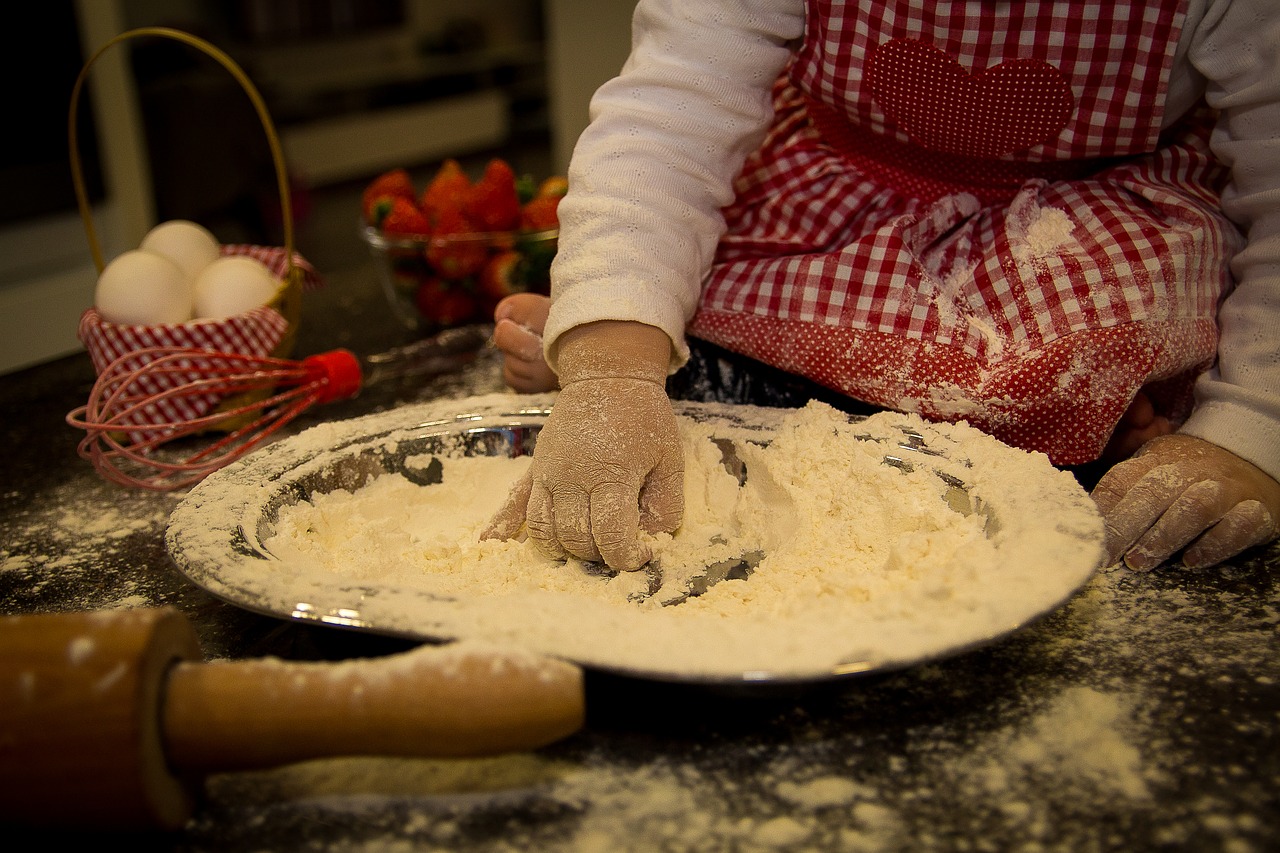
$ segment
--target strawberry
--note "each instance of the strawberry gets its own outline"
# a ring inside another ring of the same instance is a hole
[[[381,227],[384,234],[399,236],[419,236],[424,237],[431,232],[431,224],[412,200],[401,197],[397,197],[392,200],[391,208],[382,220]]]
[[[488,163],[482,176],[472,187],[464,209],[469,219],[482,230],[489,232],[514,230],[520,223],[520,204],[517,192],[515,175],[510,165],[502,159],[494,158]]]
[[[366,222],[376,228],[380,228],[385,218],[391,211],[395,197],[384,195],[371,198],[363,207]]]
[[[383,219],[391,210],[393,198],[406,198],[411,201],[415,199],[417,193],[411,177],[406,169],[398,168],[384,173],[375,178],[367,185],[362,194],[362,213],[367,223],[379,227]]]
[[[522,265],[523,261],[521,253],[514,250],[503,250],[492,255],[481,271],[478,278],[478,287],[484,313],[490,316],[499,301],[507,296],[524,290]]]
[[[567,194],[568,186],[567,178],[563,176],[552,176],[545,179],[538,187],[536,194],[538,196],[562,197]]]
[[[425,320],[432,324],[440,326],[455,326],[472,320],[476,315],[478,308],[475,298],[461,282],[450,282],[437,278],[428,278],[421,283],[415,295],[416,306]]]
[[[466,203],[472,187],[470,179],[463,171],[457,160],[447,158],[424,190],[420,200],[420,207],[430,220],[434,222],[439,215],[440,211],[446,208],[462,209]]]
[[[424,254],[438,275],[447,280],[457,280],[476,274],[483,266],[488,256],[487,240],[480,236],[475,236],[475,228],[459,209],[444,207],[439,212],[432,238]]]
[[[558,216],[558,207],[561,196],[547,195],[536,197],[523,206],[521,213],[520,229],[527,231],[542,231],[555,229],[559,227]]]
[[[521,205],[526,203],[538,194],[538,184],[532,175],[524,174],[517,179],[516,186],[517,196]]]

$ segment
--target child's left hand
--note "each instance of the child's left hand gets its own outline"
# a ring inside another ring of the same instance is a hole
[[[548,365],[543,356],[541,335],[547,320],[550,303],[549,297],[532,293],[521,293],[506,297],[497,306],[494,313],[495,327],[492,343],[503,353],[503,377],[506,384],[518,393],[537,393],[555,390],[558,386],[558,378]]]
[[[1121,560],[1132,569],[1143,571],[1152,569],[1185,547],[1181,562],[1189,568],[1206,568],[1272,539],[1280,532],[1280,482],[1229,451],[1196,437],[1173,434],[1147,441],[1134,457],[1115,466],[1099,481],[1092,494],[1105,519],[1108,566]]]

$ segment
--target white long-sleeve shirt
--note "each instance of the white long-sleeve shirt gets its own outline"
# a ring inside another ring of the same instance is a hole
[[[720,210],[733,199],[732,184],[748,155],[760,142],[772,116],[771,86],[790,56],[790,44],[804,34],[805,0],[640,0],[633,21],[632,52],[620,75],[600,88],[591,103],[591,124],[578,140],[569,171],[570,192],[560,206],[561,239],[553,274],[553,305],[545,333],[547,361],[555,367],[558,335],[578,325],[603,319],[640,321],[663,329],[674,342],[673,369],[688,356],[683,330],[696,309],[701,287],[725,227]],[[1164,119],[1170,125],[1202,97],[1220,114],[1212,139],[1213,152],[1232,170],[1222,209],[1247,234],[1247,246],[1232,262],[1237,285],[1220,309],[1219,362],[1197,384],[1197,407],[1181,430],[1221,445],[1280,479],[1280,5],[1274,0],[1190,0],[1169,80]]]

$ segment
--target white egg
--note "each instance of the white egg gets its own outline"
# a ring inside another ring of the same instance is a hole
[[[194,300],[193,283],[171,259],[149,251],[131,250],[123,253],[107,264],[100,274],[96,284],[94,304],[103,318],[112,323],[132,325],[146,325],[184,322],[191,319]]]
[[[265,304],[276,294],[281,282],[261,261],[247,256],[224,256],[205,267],[195,279],[195,317],[213,319],[234,315]]]
[[[157,225],[148,232],[141,241],[139,248],[165,256],[175,262],[192,280],[208,265],[220,256],[221,247],[215,236],[203,226],[187,220],[170,220]]]

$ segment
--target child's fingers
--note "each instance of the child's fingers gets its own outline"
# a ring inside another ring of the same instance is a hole
[[[532,293],[517,293],[506,297],[499,302],[494,311],[494,321],[510,320],[518,325],[525,327],[535,334],[540,336],[545,327],[550,308],[550,299],[544,295]]]
[[[1158,563],[1165,557],[1160,552],[1165,542],[1164,532],[1168,528],[1158,524],[1166,512],[1178,499],[1192,481],[1176,465],[1166,464],[1153,468],[1134,483],[1112,507],[1104,510],[1107,555],[1109,564],[1116,564],[1146,534],[1154,528],[1161,533],[1157,537],[1147,537],[1151,557],[1159,556]],[[1146,559],[1127,561],[1131,568],[1145,568]]]
[[[505,540],[515,538],[524,526],[532,485],[532,476],[528,472],[514,485],[500,508],[479,535],[482,540],[493,539]]]
[[[1109,515],[1131,490],[1146,474],[1149,470],[1158,464],[1155,458],[1144,460],[1139,457],[1135,457],[1112,467],[1099,481],[1090,495],[1103,515]]]
[[[542,359],[542,338],[530,329],[510,319],[501,319],[495,326],[493,334],[494,343],[505,355],[528,362],[538,361]]]
[[[1280,483],[1260,469],[1220,447],[1194,437],[1175,434],[1158,438],[1146,444],[1136,457],[1113,467],[1099,482],[1092,495],[1105,519],[1107,557],[1112,564],[1122,559],[1134,570],[1150,570],[1186,547],[1185,560],[1189,566],[1205,567],[1247,548],[1275,538],[1280,517]]]
[[[558,379],[542,360],[535,363],[525,362],[509,357],[503,362],[503,379],[508,386],[519,393],[540,393],[554,390],[557,386]]]
[[[1167,496],[1165,509],[1125,551],[1124,560],[1129,567],[1138,571],[1148,571],[1163,563],[1219,521],[1230,507],[1223,505],[1222,484],[1212,480],[1200,480],[1189,485],[1176,496]],[[1158,467],[1155,472],[1165,470]]]
[[[1188,568],[1196,569],[1215,565],[1247,549],[1264,543],[1275,537],[1278,529],[1276,519],[1272,518],[1260,501],[1251,500],[1239,503],[1183,553],[1183,564]]]
[[[536,330],[522,324],[513,317],[504,317],[496,322],[493,334],[493,345],[503,353],[503,379],[508,386],[520,393],[536,393],[554,390],[558,384],[558,379],[544,359],[542,348],[543,340]]]

